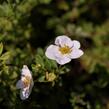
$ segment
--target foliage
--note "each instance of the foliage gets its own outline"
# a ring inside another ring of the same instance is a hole
[[[62,108],[69,109],[109,109],[109,74],[109,36],[109,5],[108,7],[109,1],[107,0],[103,1],[95,0],[36,0],[0,0],[0,63],[0,108],[3,109],[41,109],[58,109]],[[44,53],[47,46],[54,40],[56,36],[65,34],[71,38],[81,41],[81,47],[84,51],[84,55],[79,59],[73,60],[68,64],[64,66],[60,66],[54,61],[47,59]],[[22,101],[19,96],[19,90],[16,89],[16,83],[20,77],[21,69],[24,64],[28,65],[28,66],[32,72],[35,84],[29,99]]]

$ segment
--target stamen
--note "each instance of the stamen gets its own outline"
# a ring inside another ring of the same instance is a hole
[[[63,47],[59,47],[59,51],[64,55],[64,54],[68,54],[72,52],[72,47],[70,48],[69,46],[65,45]]]
[[[28,87],[28,86],[31,82],[31,80],[29,76],[25,76],[23,80],[24,86],[27,87]]]

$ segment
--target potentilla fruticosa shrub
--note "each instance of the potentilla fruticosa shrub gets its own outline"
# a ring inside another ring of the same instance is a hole
[[[108,109],[109,107],[109,69],[109,42],[108,44],[109,36],[109,17],[108,13],[109,9],[109,1],[88,0],[0,0],[0,109],[58,109],[62,108],[69,109]]]

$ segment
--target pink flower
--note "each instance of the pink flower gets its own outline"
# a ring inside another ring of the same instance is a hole
[[[78,58],[83,55],[83,52],[80,48],[80,42],[76,40],[72,40],[68,37],[64,35],[60,36],[58,36],[55,41],[55,45],[51,45],[47,47],[49,48],[46,49],[45,55],[50,59],[55,60],[58,64],[63,65],[71,61],[71,59],[74,59]]]
[[[23,67],[21,73],[21,78],[17,83],[16,85],[17,89],[21,89],[20,94],[20,98],[23,100],[27,99],[29,96],[31,92],[32,88],[34,84],[32,77],[31,71],[28,69],[27,65],[23,65]]]

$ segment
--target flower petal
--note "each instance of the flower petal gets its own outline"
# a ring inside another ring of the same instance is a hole
[[[30,86],[26,87],[21,89],[20,94],[20,98],[23,100],[27,99],[29,96],[31,92],[34,85],[33,79],[30,84]]]
[[[73,40],[72,43],[73,46],[72,47],[76,49],[79,49],[80,47],[80,42],[76,40]]]
[[[29,89],[28,87],[21,89],[20,93],[20,97],[23,101],[24,100],[28,98],[30,94]]]
[[[17,84],[16,82],[16,88],[19,89],[24,88],[24,85],[22,81],[21,80],[18,80]]]
[[[63,65],[70,62],[72,60],[66,56],[62,56],[64,57],[57,57],[56,60],[58,64]]]
[[[55,56],[59,51],[58,52],[59,47],[54,45],[52,45],[48,46],[48,48],[46,50],[45,55],[50,59],[51,59],[55,60]]]
[[[34,85],[33,79],[32,81],[29,88],[29,96],[31,92]]]
[[[32,77],[31,72],[27,66],[25,65],[23,65],[23,67],[21,71],[22,76],[27,76]]]
[[[70,47],[72,47],[72,42],[70,38],[68,36],[62,35],[63,36],[58,36],[55,41],[55,44],[59,46],[63,46],[68,45]]]
[[[71,53],[70,52],[69,56],[71,59],[75,59],[78,58],[84,54],[84,52],[82,50],[78,49],[73,49]]]

